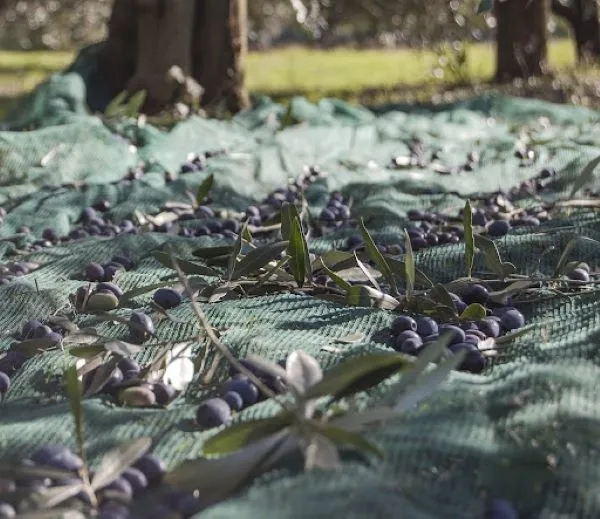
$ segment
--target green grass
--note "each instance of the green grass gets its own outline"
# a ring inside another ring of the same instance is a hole
[[[448,83],[448,78],[436,81],[430,73],[436,64],[436,55],[431,51],[405,49],[389,50],[356,50],[344,48],[326,51],[296,47],[249,54],[247,70],[247,84],[251,91],[270,95],[279,98],[295,94],[307,95],[312,98],[330,95],[349,97],[348,93],[374,89],[388,90],[402,86],[415,88],[425,84],[431,85]],[[0,51],[0,110],[13,98],[31,89],[49,74],[62,69],[72,61],[74,54],[70,52],[18,52]],[[495,64],[494,47],[490,44],[473,44],[467,48],[469,78],[475,82],[484,82],[492,77]],[[568,39],[550,42],[550,64],[554,68],[561,71],[575,65],[575,52],[573,44]]]
[[[284,92],[319,92],[324,93],[343,90],[361,90],[367,88],[390,88],[399,85],[418,85],[433,81],[432,70],[436,65],[436,56],[434,52],[408,49],[386,50],[363,50],[339,49],[328,51],[312,50],[304,48],[289,48],[261,53],[251,53],[248,62],[248,86],[253,91],[273,93]],[[474,82],[486,81],[492,78],[495,66],[495,50],[492,44],[469,45],[467,49],[469,76]],[[575,64],[575,50],[573,44],[567,40],[551,41],[549,52],[550,66],[561,69]]]

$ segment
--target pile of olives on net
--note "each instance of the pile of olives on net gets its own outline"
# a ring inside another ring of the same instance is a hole
[[[431,317],[403,315],[396,317],[391,325],[391,333],[394,349],[398,351],[409,355],[418,356],[427,345],[435,341],[444,333],[450,333],[451,339],[448,349],[454,353],[466,349],[466,357],[458,369],[474,373],[481,373],[486,367],[486,358],[484,354],[479,348],[480,343],[489,338],[495,338],[523,327],[525,323],[525,319],[521,312],[512,306],[504,305],[494,305],[489,298],[489,293],[486,287],[480,284],[467,285],[460,295],[450,293],[456,309],[459,314],[470,304],[477,303],[486,306],[486,317],[480,320],[456,323],[447,323],[441,324]]]
[[[149,383],[142,378],[141,368],[135,360],[125,357],[118,362],[110,375],[98,388],[99,393],[110,397],[120,404],[129,407],[150,407],[155,405],[166,406],[177,396],[177,392],[171,385],[164,382],[157,382]],[[85,393],[90,387],[99,368],[84,375],[82,384]]]
[[[98,503],[97,514],[90,516],[99,519],[128,519],[133,516],[130,509],[137,499],[146,499],[149,495],[148,490],[160,490],[157,494],[158,502],[153,504],[151,511],[144,512],[143,517],[159,518],[176,517],[186,519],[201,511],[207,506],[191,494],[160,487],[166,470],[164,463],[154,454],[146,454],[110,483],[96,492]],[[30,493],[39,492],[59,486],[82,483],[80,472],[84,465],[83,460],[63,445],[49,444],[41,447],[32,453],[30,457],[20,463],[25,467],[37,467],[71,472],[71,476],[59,479],[53,479],[37,475],[19,476],[15,479],[0,479],[0,518],[13,518],[27,511],[22,496]],[[88,494],[83,490],[63,504],[82,511],[90,508],[91,504]],[[93,480],[93,471],[89,478]]]
[[[249,378],[232,367],[230,371],[230,378],[222,384],[218,390],[218,395],[210,398],[200,404],[196,412],[196,422],[201,429],[208,429],[229,423],[232,417],[232,412],[239,412],[263,400],[267,397]],[[282,379],[265,373],[248,359],[244,359],[239,362],[262,381],[273,393],[278,394],[286,390]]]

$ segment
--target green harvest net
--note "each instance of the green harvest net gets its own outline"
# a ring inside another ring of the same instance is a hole
[[[8,211],[0,235],[8,237],[26,223],[37,236],[48,226],[65,235],[75,224],[81,209],[104,197],[112,203],[110,217],[117,223],[137,210],[156,213],[166,201],[185,201],[209,172],[215,173],[214,206],[242,209],[299,174],[304,164],[318,164],[330,174],[310,187],[307,200],[317,210],[326,203],[328,190],[339,189],[354,200],[353,215],[362,216],[382,243],[400,243],[408,209],[415,208],[457,211],[469,194],[510,188],[550,165],[558,171],[544,198],[563,197],[584,165],[600,153],[600,114],[590,110],[511,98],[485,97],[437,108],[391,107],[376,113],[327,98],[316,105],[294,98],[291,113],[299,124],[277,131],[286,109],[265,99],[228,122],[193,117],[168,132],[124,122],[116,133],[85,111],[85,84],[81,74],[74,72],[54,76],[37,89],[0,133],[0,202]],[[524,518],[600,518],[600,292],[592,288],[572,298],[548,292],[520,307],[534,330],[506,347],[481,376],[458,373],[423,407],[373,433],[387,454],[384,462],[373,467],[349,458],[341,473],[302,473],[290,466],[262,476],[237,497],[200,514],[209,518],[481,518],[490,497],[511,499]],[[309,352],[328,370],[347,354],[388,349],[374,338],[393,319],[387,311],[342,306],[309,297],[278,295],[205,305],[208,318],[239,358],[251,352],[276,361],[297,348]],[[108,261],[116,253],[127,253],[137,262],[137,269],[122,274],[117,281],[124,290],[154,283],[170,272],[149,256],[150,252],[168,241],[183,258],[196,248],[216,244],[208,237],[190,238],[150,233],[109,238],[91,238],[28,255],[42,268],[0,288],[0,349],[11,346],[11,334],[30,318],[45,319],[67,305],[68,295],[84,282],[76,279],[86,261]],[[34,357],[20,370],[0,410],[0,455],[25,456],[42,443],[56,442],[75,447],[71,415],[53,374],[59,374],[72,359],[60,352]],[[118,442],[142,436],[152,436],[156,453],[170,466],[201,454],[203,440],[212,432],[196,432],[187,425],[205,394],[192,384],[188,396],[167,409],[123,409],[96,397],[85,401],[85,431],[92,463]],[[566,244],[575,234],[600,240],[600,217],[581,211],[535,228],[516,230],[497,243],[503,258],[526,274],[538,269],[549,274]],[[405,154],[415,135],[429,147],[441,147],[452,166],[463,164],[469,150],[479,151],[482,160],[472,173],[444,177],[429,169],[387,170],[390,157]],[[417,254],[417,265],[435,281],[448,282],[464,274],[462,243],[429,249]],[[207,171],[188,174],[171,183],[164,183],[164,171],[177,169],[189,153],[223,148],[231,153],[211,160]],[[159,339],[184,339],[193,335],[194,323],[189,303],[172,310],[176,322],[162,320],[157,329]],[[514,154],[515,141],[525,127],[537,156],[533,165],[522,167]],[[580,241],[571,255],[597,269],[599,250],[590,242]],[[151,166],[142,180],[127,184],[112,184],[141,159]],[[96,327],[107,336],[126,337],[126,326],[100,324],[88,315],[77,324]],[[309,242],[316,253],[341,243],[347,235],[341,231]],[[267,416],[276,408],[266,401],[242,412],[245,419]],[[366,334],[362,343],[346,345],[334,341],[358,330]],[[0,253],[6,259],[19,243],[1,241]],[[157,351],[149,343],[137,360],[148,361]],[[150,294],[136,299],[138,306],[148,305]],[[60,186],[85,181],[83,190]],[[481,258],[476,256],[475,273],[485,269]]]

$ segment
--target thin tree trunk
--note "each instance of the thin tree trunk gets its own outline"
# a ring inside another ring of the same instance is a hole
[[[208,105],[224,100],[228,109],[234,112],[248,106],[249,102],[243,85],[247,47],[246,21],[247,17],[247,0],[203,0],[198,3],[194,26],[193,59],[193,76],[204,89],[203,104]]]
[[[571,26],[575,40],[577,52],[578,61],[582,62],[588,59],[597,59],[600,55],[600,27],[598,9],[596,0],[574,0],[567,5],[559,0],[552,0],[552,10],[555,14],[564,18]]]
[[[109,25],[109,36],[99,59],[99,74],[107,83],[113,96],[123,90],[134,92],[144,88],[148,94],[144,112],[155,113],[173,101],[177,86],[168,78],[168,70],[175,65],[179,66],[186,75],[190,75],[205,89],[201,102],[202,106],[213,106],[223,101],[231,112],[235,112],[250,105],[244,85],[244,72],[247,43],[246,25],[247,17],[247,0],[116,0]]]
[[[547,38],[546,34],[547,0],[505,0],[495,2],[495,11],[497,22],[497,64],[496,81],[507,81],[517,78],[525,78],[542,75],[547,72]]]

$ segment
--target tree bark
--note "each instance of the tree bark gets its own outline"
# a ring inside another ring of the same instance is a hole
[[[542,75],[547,72],[547,37],[546,32],[547,10],[547,0],[506,0],[494,2],[497,22],[497,64],[496,81],[509,81],[515,78],[525,78]]]
[[[99,76],[104,78],[113,96],[124,90],[131,93],[145,88],[147,95],[144,111],[151,114],[160,111],[175,100],[177,85],[168,76],[169,69],[175,65],[181,68],[184,74],[192,76],[204,89],[201,106],[212,106],[223,102],[230,111],[235,112],[247,107],[249,103],[248,96],[244,88],[244,69],[247,50],[246,14],[247,0],[116,0],[109,24],[109,36],[101,52],[98,64]]]
[[[559,0],[552,0],[552,10],[555,14],[564,18],[571,26],[575,40],[578,60],[580,62],[600,57],[600,28],[598,8],[596,0],[573,0],[568,3],[564,3]]]

